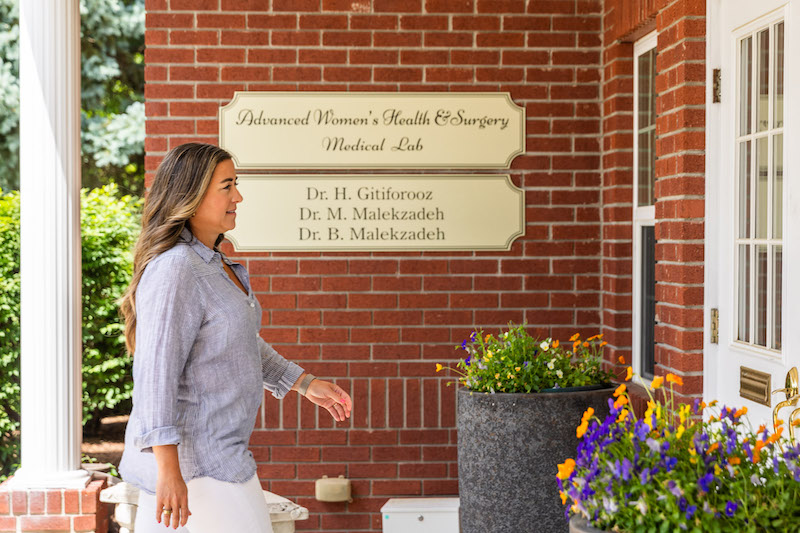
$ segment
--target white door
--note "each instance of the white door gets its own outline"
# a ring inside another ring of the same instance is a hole
[[[772,409],[785,398],[783,394],[772,396],[770,407],[740,396],[742,367],[771,375],[771,390],[783,388],[788,370],[800,364],[800,276],[794,274],[800,270],[800,68],[800,0],[709,0],[708,5],[706,193],[706,259],[704,359],[704,398],[733,406],[747,406],[753,424],[772,421]],[[711,342],[711,310],[718,309],[719,323],[718,343]],[[714,69],[720,69],[719,103],[714,103]],[[786,420],[798,405],[782,409],[780,418]]]

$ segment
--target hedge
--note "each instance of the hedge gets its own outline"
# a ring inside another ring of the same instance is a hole
[[[96,429],[101,418],[109,414],[129,411],[132,390],[131,359],[126,355],[122,324],[116,302],[129,283],[132,269],[132,250],[139,231],[142,200],[132,196],[121,196],[115,184],[81,192],[83,337],[83,424],[90,430]],[[19,383],[20,331],[20,243],[19,192],[4,193],[0,192],[0,482],[19,467],[20,390]]]

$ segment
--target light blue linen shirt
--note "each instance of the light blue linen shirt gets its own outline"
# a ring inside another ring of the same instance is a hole
[[[265,388],[277,398],[285,396],[303,372],[301,367],[286,360],[260,337],[261,307],[250,287],[249,278],[245,268],[204,245],[185,228],[178,243],[172,248],[154,258],[146,267],[136,290],[136,347],[133,362],[133,408],[126,428],[124,452],[119,467],[123,479],[150,494],[155,494],[158,467],[151,446],[176,444],[181,473],[185,481],[205,476],[228,482],[243,483],[256,473],[256,465],[248,446]],[[247,290],[246,295],[233,282],[223,268],[222,261],[227,263]]]

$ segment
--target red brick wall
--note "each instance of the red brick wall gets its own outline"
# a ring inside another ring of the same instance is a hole
[[[103,479],[96,479],[89,482],[85,489],[32,489],[14,490],[9,487],[9,480],[0,485],[0,531],[27,531],[36,532],[45,530],[60,533],[92,532],[107,533],[109,526],[109,512],[114,512],[111,504],[99,502],[100,492],[107,487],[107,481]]]
[[[621,355],[630,364],[632,315],[632,219],[633,185],[632,165],[633,127],[633,41],[654,30],[658,31],[656,89],[657,93],[655,218],[656,222],[656,374],[676,373],[683,377],[684,386],[676,389],[683,396],[702,395],[703,261],[704,211],[705,18],[705,2],[690,0],[608,0],[604,3],[603,94],[604,99],[603,122],[603,325],[613,362]]]
[[[706,0],[664,0],[657,18],[658,46],[656,89],[659,95],[657,100],[656,189],[656,311],[659,322],[656,328],[656,357],[663,373],[672,372],[683,376],[684,386],[678,389],[684,396],[701,396],[703,391],[702,379],[703,363],[703,312],[705,185],[705,92]]]
[[[339,425],[294,394],[279,403],[268,396],[251,442],[263,487],[306,505],[313,514],[299,529],[348,531],[380,531],[380,507],[392,496],[457,494],[454,390],[433,365],[458,356],[454,348],[477,326],[493,331],[510,321],[530,323],[538,332],[566,340],[576,329],[589,336],[600,329],[601,319],[601,0],[271,0],[147,0],[146,45],[147,169],[150,177],[167,149],[188,140],[217,142],[217,109],[231,99],[235,90],[506,91],[527,110],[527,152],[515,160],[509,174],[527,193],[527,230],[508,253],[281,253],[243,254],[264,309],[262,334],[284,354],[317,375],[332,378],[349,390],[356,401],[351,421]],[[320,504],[313,497],[315,478],[344,474],[353,480],[354,500],[351,504]]]

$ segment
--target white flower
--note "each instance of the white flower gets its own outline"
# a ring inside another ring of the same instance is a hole
[[[542,341],[540,345],[540,347],[543,351],[547,351],[549,348],[550,347],[547,341]]]
[[[552,370],[554,369],[554,365],[555,359],[551,359],[553,360],[549,361],[547,365],[548,369]]]
[[[556,374],[559,379],[563,378],[563,373],[560,369],[556,371]]]
[[[648,508],[646,502],[642,499],[640,498],[637,502],[635,506],[640,511],[642,515],[646,515],[647,514],[647,510]]]

